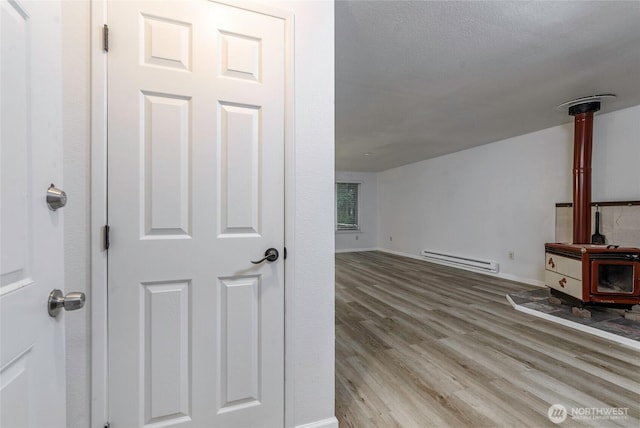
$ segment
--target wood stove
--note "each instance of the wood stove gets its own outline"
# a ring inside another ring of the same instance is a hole
[[[608,304],[632,305],[640,304],[640,248],[626,248],[609,245],[571,244],[561,244],[547,243],[545,247],[545,284],[554,290],[584,302]]]
[[[575,117],[574,138],[573,196],[573,244],[545,244],[545,283],[551,289],[583,302],[629,305],[640,304],[640,248],[621,248],[615,245],[592,245],[591,240],[590,208],[591,204],[591,166],[593,119],[594,113],[600,109],[600,96],[583,98],[569,103],[569,114]]]

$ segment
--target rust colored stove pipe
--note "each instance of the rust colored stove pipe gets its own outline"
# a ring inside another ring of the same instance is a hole
[[[573,196],[573,244],[586,244],[591,243],[591,181],[593,117],[595,112],[600,109],[600,101],[595,101],[571,106],[568,113],[575,117],[574,138]]]

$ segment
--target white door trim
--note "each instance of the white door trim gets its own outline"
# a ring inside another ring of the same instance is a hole
[[[104,247],[103,230],[107,220],[107,103],[107,67],[106,54],[102,48],[102,28],[106,20],[106,0],[91,0],[90,48],[91,66],[91,122],[90,217],[91,284],[90,288],[91,314],[91,427],[103,428],[108,419],[107,347],[108,343],[107,326],[107,259]]]
[[[104,249],[104,226],[107,221],[107,55],[103,50],[102,28],[107,21],[107,0],[91,0],[91,202],[90,243],[91,249],[91,371],[91,427],[103,428],[108,419],[108,368],[107,353],[108,349],[107,318],[107,255]],[[285,427],[294,428],[293,336],[291,326],[295,325],[293,318],[295,249],[295,154],[294,79],[294,13],[258,4],[240,1],[215,0],[219,2],[280,18],[285,21],[285,220],[285,244],[288,252],[285,267],[285,382],[284,413]]]

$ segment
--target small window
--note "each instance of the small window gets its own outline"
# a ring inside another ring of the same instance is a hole
[[[336,185],[336,231],[360,231],[359,212],[360,183],[346,182],[338,182]]]

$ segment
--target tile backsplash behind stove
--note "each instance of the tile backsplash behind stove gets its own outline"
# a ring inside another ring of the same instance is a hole
[[[634,202],[630,204],[627,202],[621,202],[618,204],[607,202],[605,206],[600,206],[600,233],[606,237],[605,243],[614,245],[636,247],[640,248],[640,202]],[[573,236],[573,210],[571,204],[556,204],[556,219],[555,242],[566,243],[572,242]],[[591,220],[592,234],[595,233],[595,217],[596,207],[592,205],[591,212]]]

